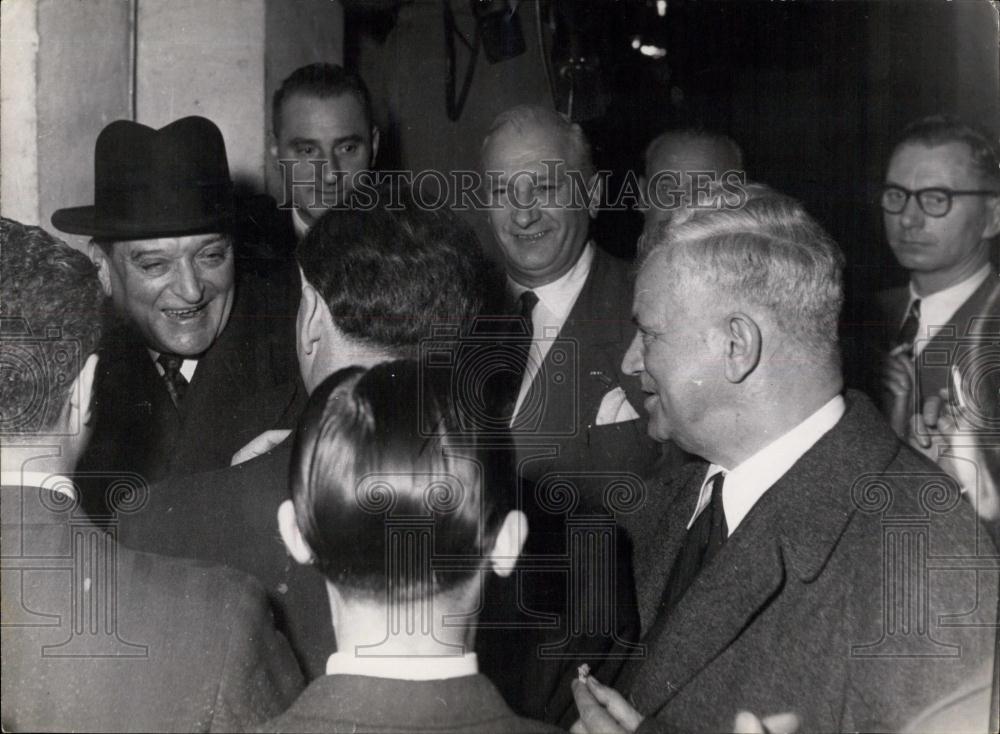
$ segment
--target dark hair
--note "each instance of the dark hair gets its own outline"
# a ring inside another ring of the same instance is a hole
[[[312,394],[294,435],[289,482],[299,528],[313,552],[317,568],[340,589],[378,602],[385,595],[394,600],[424,599],[462,585],[478,573],[511,506],[513,468],[510,451],[490,450],[461,426],[461,416],[445,384],[410,360],[343,369],[328,377]],[[447,560],[448,569],[440,568],[440,560]]]
[[[368,131],[373,127],[370,95],[366,85],[359,75],[338,65],[326,63],[315,63],[298,68],[284,80],[272,98],[272,129],[276,137],[280,134],[281,109],[285,99],[295,93],[326,99],[348,94],[354,95],[361,104]]]
[[[419,207],[407,189],[384,187],[374,191],[370,206],[361,207],[358,195],[352,208],[333,208],[321,217],[298,245],[296,255],[306,280],[317,290],[326,303],[339,330],[354,339],[394,351],[397,357],[415,357],[421,341],[431,337],[438,325],[468,326],[490,299],[494,299],[499,288],[497,275],[483,254],[477,236],[471,228],[446,209],[430,210]]]
[[[969,124],[956,116],[946,115],[933,115],[913,121],[905,128],[894,145],[893,150],[898,150],[903,144],[918,143],[928,146],[936,146],[952,143],[965,143],[970,149],[972,160],[975,167],[991,186],[1000,187],[1000,153],[997,142],[991,135],[984,130]]]
[[[96,351],[100,337],[105,297],[94,265],[85,255],[63,243],[39,227],[27,226],[6,218],[0,218],[0,336],[7,363],[0,381],[0,429],[6,433],[28,434],[43,432],[53,427],[65,405],[71,386],[88,356]]]

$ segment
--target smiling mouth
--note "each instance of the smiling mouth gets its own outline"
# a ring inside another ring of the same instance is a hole
[[[543,238],[548,232],[546,231],[532,234],[515,234],[515,237],[519,240],[525,242],[532,242],[537,241]]]
[[[200,315],[205,309],[208,304],[205,303],[195,307],[184,309],[161,309],[161,312],[168,318],[177,321],[186,321],[194,318]]]

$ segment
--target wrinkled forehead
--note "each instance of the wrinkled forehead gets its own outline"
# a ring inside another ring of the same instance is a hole
[[[913,188],[937,186],[955,188],[978,188],[984,186],[983,176],[974,163],[971,148],[964,142],[949,142],[935,145],[915,141],[903,143],[894,151],[886,171],[886,181]]]

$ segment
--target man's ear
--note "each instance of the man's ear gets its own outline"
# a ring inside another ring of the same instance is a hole
[[[591,193],[588,202],[588,212],[591,219],[596,218],[602,197],[603,189],[603,180],[598,172],[595,172],[588,181],[588,189]]]
[[[378,127],[373,125],[371,131],[371,152],[369,164],[369,167],[373,167],[375,164],[379,148],[380,138],[380,131]]]
[[[500,577],[507,577],[512,573],[519,557],[528,534],[528,523],[526,515],[522,511],[516,510],[508,513],[497,535],[493,548],[490,553],[490,562],[494,572]]]
[[[726,379],[732,383],[740,383],[757,368],[761,355],[762,345],[761,330],[755,321],[745,313],[737,312],[726,316],[724,337],[725,349],[724,359]]]
[[[91,423],[93,410],[93,395],[98,357],[97,353],[91,353],[87,358],[81,370],[70,389],[68,401],[68,406],[70,413],[70,426],[83,426]]]
[[[106,296],[110,297],[112,293],[110,274],[110,268],[111,266],[109,256],[100,245],[91,240],[88,246],[88,255],[91,260],[98,270],[98,276],[101,284]]]
[[[308,544],[302,536],[297,523],[293,501],[289,499],[282,502],[278,509],[277,515],[279,531],[283,542],[288,552],[297,563],[304,565],[310,565],[314,559],[314,555]]]
[[[325,302],[315,288],[306,281],[303,276],[301,298],[296,327],[299,347],[303,354],[312,355],[323,334]]]

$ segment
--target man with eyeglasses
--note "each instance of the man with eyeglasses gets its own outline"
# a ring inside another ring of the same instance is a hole
[[[888,353],[883,368],[884,410],[898,435],[929,455],[959,480],[984,519],[996,523],[1000,518],[1000,498],[996,492],[1000,473],[1000,356],[991,344],[1000,328],[1000,284],[995,257],[996,238],[1000,230],[1000,168],[996,140],[955,118],[935,115],[912,123],[904,132],[891,157],[880,199],[888,242],[900,264],[909,271],[910,285],[881,294]]]

